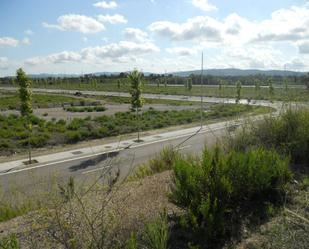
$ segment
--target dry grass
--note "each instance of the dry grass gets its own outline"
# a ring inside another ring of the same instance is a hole
[[[109,229],[106,235],[108,239],[113,241],[113,243],[126,240],[132,231],[139,231],[143,229],[145,223],[149,222],[165,210],[170,214],[175,213],[181,213],[179,209],[168,201],[168,195],[170,187],[171,172],[167,171],[162,173],[147,177],[141,180],[133,182],[129,182],[122,184],[119,188],[114,191],[112,199],[105,207],[108,211],[105,217],[107,217],[106,222],[108,223]],[[55,209],[50,210],[42,210],[34,212],[22,217],[18,217],[12,220],[0,224],[0,238],[12,234],[16,234],[21,244],[22,248],[56,248],[61,248],[57,241],[52,234],[54,227],[51,227],[52,220],[55,221]],[[98,191],[92,191],[83,202],[87,208],[88,215],[95,214],[102,203],[102,192]],[[78,219],[81,212],[76,210],[78,203],[71,204],[74,210],[74,214]],[[79,232],[83,232],[83,220],[79,221],[82,222],[75,227]],[[68,211],[67,216],[72,210],[68,208],[61,209]]]

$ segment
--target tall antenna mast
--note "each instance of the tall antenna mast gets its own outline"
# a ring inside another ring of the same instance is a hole
[[[203,53],[202,51],[201,66],[201,111],[200,109],[201,113],[200,113],[201,115],[200,119],[201,125],[201,129],[203,125]]]

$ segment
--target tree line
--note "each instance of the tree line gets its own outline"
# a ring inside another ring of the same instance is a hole
[[[309,74],[301,76],[272,76],[272,77],[264,75],[238,76],[218,76],[206,75],[202,76],[197,74],[192,74],[186,77],[182,77],[171,74],[151,74],[145,75],[141,73],[142,77],[144,78],[145,84],[151,84],[156,85],[159,87],[169,85],[181,85],[185,86],[190,84],[195,85],[203,84],[204,85],[235,85],[239,81],[243,86],[248,85],[254,85],[258,84],[261,86],[268,86],[270,79],[274,85],[282,85],[286,84],[291,85],[307,85],[309,88]],[[95,86],[102,84],[111,84],[109,83],[117,84],[120,89],[121,85],[129,84],[128,77],[129,73],[123,72],[118,74],[104,75],[87,74],[73,77],[31,77],[33,84],[41,86],[55,85],[87,84]],[[14,85],[13,77],[4,77],[0,79],[0,85]]]

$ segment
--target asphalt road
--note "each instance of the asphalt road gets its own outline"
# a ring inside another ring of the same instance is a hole
[[[187,153],[200,154],[203,150],[205,144],[212,144],[217,141],[217,137],[221,137],[226,131],[224,129],[211,132],[207,131],[207,132],[197,134],[186,141],[190,136],[186,137],[176,138],[172,140],[150,144],[134,148],[125,149],[117,152],[95,156],[85,159],[79,159],[65,163],[52,164],[52,166],[42,167],[27,170],[20,172],[12,172],[8,174],[4,174],[0,175],[0,187],[4,190],[8,190],[15,189],[24,193],[49,187],[51,183],[55,181],[60,182],[66,181],[72,175],[79,183],[88,182],[93,182],[102,175],[108,176],[109,172],[113,175],[120,169],[120,179],[124,179],[136,166],[147,161],[152,158],[165,147],[170,146],[176,147],[181,154]]]
[[[8,174],[0,174],[0,186],[6,190],[13,186],[18,189],[25,191],[42,188],[51,181],[60,181],[72,176],[81,181],[93,181],[94,177],[99,177],[102,173],[110,172],[114,173],[119,167],[121,177],[124,178],[132,169],[132,167],[147,161],[162,150],[166,146],[171,145],[175,146],[185,140],[185,136],[180,138],[175,138],[162,142],[158,142],[115,152],[109,155],[102,154],[84,159],[77,159],[72,161],[53,164],[51,166],[39,167],[18,172],[13,171]],[[204,147],[205,141],[209,143],[213,143],[217,141],[217,137],[221,137],[225,129],[215,131],[216,136],[208,132],[196,135],[180,146],[181,153],[201,153]],[[170,95],[144,94],[144,98],[153,98],[196,101],[200,101],[200,97],[194,97]],[[114,96],[128,96],[128,93],[89,91],[82,91],[83,94]],[[282,102],[256,101],[251,101],[250,105],[259,105],[275,107],[278,110],[282,108]],[[36,92],[62,93],[73,94],[77,91],[71,90],[43,89],[32,89]],[[204,102],[219,103],[223,101],[226,103],[235,103],[235,99],[228,99],[205,97]],[[16,90],[13,88],[1,88],[8,90]],[[241,100],[242,103],[247,103],[247,100]]]

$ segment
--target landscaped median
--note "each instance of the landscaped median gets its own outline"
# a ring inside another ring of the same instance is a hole
[[[81,141],[121,135],[135,132],[139,129],[145,131],[183,124],[193,124],[201,120],[200,110],[162,111],[158,111],[153,108],[143,112],[137,120],[134,112],[120,112],[110,116],[104,115],[97,117],[75,118],[70,121],[53,119],[49,121],[32,116],[31,121],[33,125],[33,129],[30,139],[31,148],[42,148],[42,147],[76,143]],[[20,152],[28,148],[29,134],[25,127],[23,119],[18,115],[10,115],[6,116],[0,115],[0,152],[3,156],[15,152]],[[270,112],[271,108],[246,105],[238,105],[218,104],[210,106],[207,111],[203,112],[203,121],[208,122],[216,120],[238,117],[245,114],[260,114]]]

